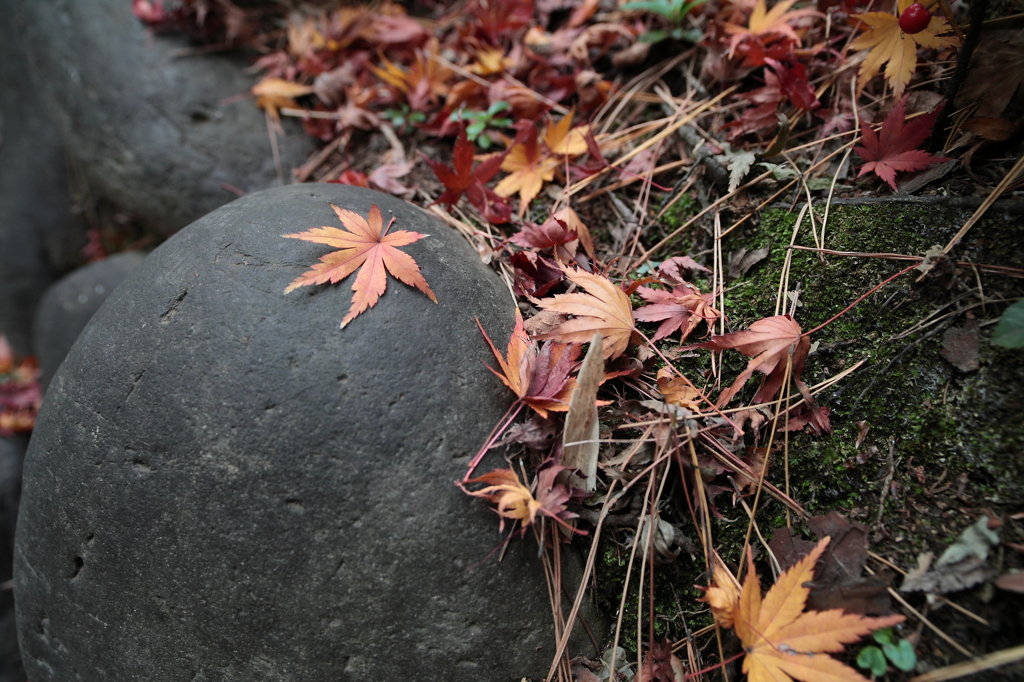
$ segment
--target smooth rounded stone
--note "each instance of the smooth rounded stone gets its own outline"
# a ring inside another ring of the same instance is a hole
[[[16,19],[23,21],[30,71],[42,98],[51,110],[66,148],[81,167],[93,193],[138,216],[148,228],[168,235],[238,196],[231,188],[248,193],[280,184],[264,113],[246,95],[256,80],[243,72],[247,61],[235,55],[214,54],[174,57],[174,51],[190,46],[186,37],[155,35],[133,15],[129,0],[76,0],[70,1],[2,0],[16,7]],[[315,146],[296,122],[284,121],[288,134],[277,138],[285,183],[291,178],[291,169],[303,163]]]
[[[128,252],[114,255],[83,267],[58,281],[47,290],[36,311],[34,330],[35,355],[39,362],[42,386],[45,390],[57,369],[93,315],[114,290],[145,258],[144,254],[137,252]]]
[[[0,333],[5,334],[16,352],[22,355],[31,353],[31,333],[34,310],[43,293],[62,271],[81,262],[80,249],[85,243],[85,224],[72,216],[68,180],[59,138],[28,76],[21,29],[11,14],[11,0],[0,0],[0,101]]]
[[[545,675],[554,650],[551,614],[535,543],[514,541],[501,562],[487,557],[501,542],[494,513],[453,485],[509,404],[509,394],[483,365],[494,361],[476,326],[477,317],[494,340],[510,334],[514,307],[508,291],[455,231],[416,207],[379,192],[337,185],[301,185],[258,192],[227,205],[183,230],[153,252],[97,311],[49,386],[26,459],[15,563],[15,588],[20,640],[30,680],[49,680],[337,680],[512,681]],[[403,249],[416,260],[439,303],[391,278],[379,304],[338,329],[351,301],[351,281],[282,293],[287,285],[332,248],[281,236],[319,226],[341,226],[329,203],[365,215],[375,202],[395,227],[430,235]]]

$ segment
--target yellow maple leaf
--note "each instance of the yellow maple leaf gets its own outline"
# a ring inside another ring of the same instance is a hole
[[[499,47],[488,47],[479,51],[476,56],[477,61],[469,67],[469,71],[478,75],[487,76],[499,74],[512,69],[515,65],[515,60],[505,56],[503,50]]]
[[[711,608],[714,620],[722,628],[729,629],[733,627],[739,600],[740,588],[738,581],[726,567],[716,551],[712,556],[712,573],[713,585],[706,588],[698,588],[704,590],[704,597],[698,600],[707,603]]]
[[[499,529],[503,530],[506,519],[519,522],[521,533],[525,534],[527,527],[536,522],[538,514],[548,517],[574,532],[585,535],[584,531],[576,531],[565,522],[578,516],[566,509],[566,503],[572,498],[565,486],[556,482],[556,477],[566,468],[555,464],[539,471],[533,491],[522,483],[515,471],[508,469],[498,469],[473,479],[456,482],[467,494],[485,499],[497,505],[495,510],[501,519]],[[487,487],[474,491],[468,490],[465,486],[473,483],[485,483]]]
[[[538,141],[535,127],[524,141],[513,146],[509,151],[501,165],[501,169],[510,173],[497,184],[494,189],[495,193],[502,197],[509,197],[518,192],[520,198],[519,215],[524,215],[529,204],[538,194],[544,183],[552,179],[559,160],[545,153]]]
[[[810,590],[806,585],[813,580],[814,566],[829,543],[830,538],[824,538],[801,560],[784,573],[762,599],[759,580],[754,568],[752,555],[748,552],[748,571],[741,591],[732,607],[728,603],[735,589],[717,570],[714,575],[715,584],[707,590],[721,589],[715,596],[717,608],[733,618],[735,630],[741,641],[746,654],[742,669],[750,682],[791,682],[794,678],[803,682],[868,682],[865,678],[854,670],[825,654],[842,651],[845,644],[854,642],[874,630],[892,626],[904,620],[902,615],[874,618],[845,613],[840,609],[818,612],[803,612]],[[720,616],[715,614],[720,626],[726,626]]]
[[[389,60],[383,54],[379,56],[384,68],[379,68],[371,65],[370,70],[385,82],[394,87],[405,95],[411,108],[415,111],[425,111],[436,103],[438,99],[446,94],[450,88],[447,82],[454,73],[437,58],[439,50],[437,39],[429,41],[425,48],[415,50],[413,62],[406,68]]]
[[[699,411],[699,404],[701,400],[701,395],[685,378],[673,376],[672,371],[665,367],[658,371],[656,378],[658,388],[667,403],[681,406],[694,411]]]
[[[477,491],[465,491],[470,495],[481,497],[497,505],[496,511],[501,519],[500,530],[504,529],[505,519],[521,521],[524,527],[529,525],[534,521],[541,506],[533,496],[528,488],[522,484],[516,473],[510,469],[501,469],[492,471],[477,478],[468,480],[467,483],[486,483],[486,487]]]
[[[862,90],[869,81],[876,75],[885,63],[884,75],[894,90],[894,96],[898,101],[917,66],[917,51],[919,47],[932,48],[954,47],[959,44],[954,36],[942,36],[949,28],[945,19],[934,15],[925,29],[917,34],[907,34],[899,28],[899,16],[916,0],[899,0],[896,15],[885,12],[871,12],[850,18],[862,22],[871,28],[852,42],[851,48],[855,50],[869,50],[860,68],[858,76],[858,91]]]
[[[540,301],[539,306],[544,309],[575,316],[555,326],[548,333],[535,336],[540,339],[553,339],[568,343],[585,343],[591,340],[595,332],[600,332],[603,340],[603,357],[607,359],[617,357],[626,351],[634,328],[630,299],[623,290],[605,277],[577,269],[562,268],[565,276],[587,292],[562,294]]]
[[[553,179],[556,170],[564,161],[564,157],[573,158],[587,151],[586,136],[590,126],[572,127],[574,114],[571,110],[557,125],[549,120],[542,138],[543,146],[538,139],[538,132],[535,125],[526,137],[512,147],[502,163],[501,169],[511,174],[499,182],[494,191],[500,196],[509,197],[518,192],[520,196],[519,216],[524,215],[529,204],[538,194],[544,183]]]
[[[580,155],[587,151],[586,135],[590,127],[586,125],[573,129],[572,125],[575,111],[571,111],[557,124],[549,121],[544,136],[544,143],[553,154],[572,157]]]
[[[736,48],[743,39],[749,36],[759,39],[766,45],[781,38],[789,38],[799,45],[800,37],[788,22],[800,17],[817,14],[814,10],[805,9],[789,11],[797,0],[784,0],[773,6],[771,10],[767,10],[765,0],[757,0],[749,19],[748,26],[744,27],[733,23],[725,23],[724,30],[732,36],[729,47],[729,56],[733,54]]]
[[[256,96],[256,103],[268,113],[275,122],[280,122],[279,108],[300,108],[293,98],[311,94],[315,91],[312,87],[274,77],[269,77],[263,79],[251,88],[251,93]]]

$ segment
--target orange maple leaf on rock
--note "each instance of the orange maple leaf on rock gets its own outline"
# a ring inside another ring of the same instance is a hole
[[[840,609],[818,612],[803,612],[810,590],[806,585],[813,580],[814,566],[831,539],[826,537],[804,558],[780,576],[762,600],[760,584],[749,551],[747,575],[738,599],[730,609],[720,603],[719,609],[730,615],[746,654],[742,669],[750,682],[783,682],[795,679],[805,682],[867,682],[866,678],[847,666],[824,654],[842,651],[845,644],[854,642],[874,630],[892,626],[903,621],[904,617],[899,615],[877,618],[845,613]],[[715,576],[716,587],[723,588],[716,596],[724,600],[731,600],[734,588],[731,584],[717,585],[720,579],[717,570]],[[726,627],[725,623],[719,620],[719,626]]]
[[[623,290],[605,277],[580,270],[563,268],[565,276],[587,292],[562,294],[540,301],[539,306],[544,309],[575,316],[559,324],[549,332],[535,337],[541,339],[552,339],[572,343],[585,343],[592,339],[595,331],[600,332],[603,339],[603,359],[615,358],[625,352],[632,334],[635,330],[630,300]]]
[[[330,204],[347,230],[326,226],[283,236],[332,246],[340,249],[319,258],[321,262],[312,266],[310,270],[297,278],[284,290],[286,294],[298,287],[329,282],[338,283],[363,265],[352,287],[354,293],[350,309],[340,325],[342,329],[357,316],[375,304],[386,289],[386,271],[404,283],[420,290],[437,304],[437,298],[423,277],[414,259],[397,248],[411,244],[428,235],[404,230],[388,233],[395,217],[382,232],[382,216],[377,204],[371,207],[367,220],[355,213]]]

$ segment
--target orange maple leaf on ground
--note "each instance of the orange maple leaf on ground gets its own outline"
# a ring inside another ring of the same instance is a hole
[[[757,320],[746,330],[713,337],[707,342],[690,347],[717,350],[734,349],[751,358],[747,366],[730,387],[721,392],[717,406],[722,407],[729,403],[755,371],[768,375],[768,379],[754,396],[754,402],[764,402],[772,399],[781,387],[785,374],[791,347],[792,353],[791,378],[798,381],[802,374],[804,363],[810,347],[809,337],[803,337],[799,324],[789,315],[782,315]]]
[[[946,19],[934,15],[925,29],[917,34],[907,34],[899,28],[899,16],[916,0],[899,0],[896,14],[885,12],[873,12],[851,17],[851,21],[860,21],[871,28],[852,42],[851,48],[855,50],[870,49],[860,68],[858,79],[858,90],[862,90],[865,86],[879,71],[882,65],[887,63],[884,75],[894,89],[894,97],[899,99],[915,70],[917,63],[917,51],[919,47],[932,48],[955,47],[958,43],[956,38],[939,36],[948,29]]]
[[[824,654],[842,651],[845,644],[854,642],[874,630],[890,627],[903,621],[902,615],[874,618],[845,613],[840,609],[818,612],[803,612],[810,590],[806,585],[813,580],[814,566],[831,539],[826,536],[809,554],[783,574],[762,600],[760,584],[749,551],[747,573],[742,589],[735,598],[735,587],[716,570],[715,583],[708,591],[719,589],[714,596],[719,605],[713,611],[720,626],[727,627],[730,618],[746,653],[742,669],[750,682],[783,682],[795,679],[805,682],[867,682],[866,678],[847,666]],[[723,603],[736,598],[731,605]]]
[[[548,411],[563,412],[569,410],[569,400],[576,385],[576,379],[568,376],[579,356],[579,344],[565,344],[549,342],[542,348],[527,335],[522,317],[517,308],[515,326],[509,341],[504,359],[478,321],[481,332],[498,361],[501,371],[491,370],[525,404],[531,407],[543,418],[547,418]]]
[[[382,216],[377,204],[371,207],[367,220],[355,213],[330,204],[347,230],[326,226],[283,236],[332,246],[341,249],[321,257],[319,263],[293,281],[285,290],[286,294],[299,287],[308,285],[339,282],[363,266],[351,288],[354,293],[350,309],[340,325],[342,329],[357,316],[374,305],[385,291],[387,282],[386,271],[404,283],[420,290],[437,304],[437,298],[423,277],[414,259],[397,248],[411,244],[428,235],[404,230],[388,233],[394,218],[382,232]]]
[[[573,318],[560,323],[549,332],[535,337],[541,339],[553,339],[570,343],[585,343],[591,340],[595,332],[600,332],[603,339],[603,359],[615,358],[625,352],[632,334],[635,330],[630,300],[623,290],[605,277],[580,270],[563,268],[565,276],[587,292],[562,294],[540,301],[539,306],[544,309],[575,316]]]
[[[527,527],[536,522],[538,514],[548,516],[568,529],[582,535],[587,534],[564,523],[578,516],[565,508],[572,494],[563,484],[556,483],[555,478],[565,467],[552,464],[538,473],[534,492],[521,482],[517,474],[511,469],[497,469],[476,478],[456,483],[469,495],[483,498],[498,505],[495,510],[501,518],[499,530],[503,530],[506,519],[520,522],[521,533],[525,534]],[[485,483],[486,487],[476,491],[467,490],[464,484]]]

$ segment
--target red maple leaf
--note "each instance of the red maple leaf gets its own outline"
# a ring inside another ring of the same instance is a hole
[[[545,419],[550,411],[568,411],[569,399],[576,385],[576,380],[569,375],[579,357],[580,345],[549,342],[542,346],[527,335],[521,314],[516,309],[516,322],[504,358],[495,346],[478,321],[481,332],[498,361],[501,371],[489,368],[504,384],[514,392],[519,400],[533,409]]]
[[[721,315],[711,305],[714,300],[714,293],[702,294],[693,285],[683,282],[673,288],[671,292],[642,286],[637,289],[637,293],[651,304],[635,310],[633,316],[635,320],[648,322],[663,321],[651,341],[656,341],[666,337],[678,330],[682,330],[681,340],[685,340],[701,321],[707,321],[710,326]]]
[[[474,146],[469,140],[464,129],[459,134],[454,148],[453,159],[454,168],[424,156],[425,160],[446,189],[435,203],[441,203],[451,207],[465,194],[468,201],[475,206],[488,221],[494,224],[503,224],[510,220],[511,210],[508,204],[492,190],[485,185],[500,169],[506,153],[492,156],[473,168]]]
[[[411,244],[427,235],[404,230],[388,233],[394,219],[382,230],[383,224],[381,212],[376,204],[371,207],[368,218],[330,204],[346,229],[327,226],[282,236],[334,246],[338,250],[321,257],[320,262],[298,277],[285,290],[285,294],[301,286],[338,282],[360,269],[352,288],[354,293],[349,312],[341,322],[342,329],[357,316],[375,304],[386,289],[386,271],[406,284],[417,288],[437,304],[437,298],[423,277],[415,260],[397,248]]]
[[[718,399],[718,407],[724,407],[742,388],[755,371],[768,375],[767,379],[754,396],[754,402],[765,402],[771,400],[778,393],[785,377],[787,365],[791,363],[790,377],[799,383],[810,346],[810,339],[804,336],[798,323],[789,315],[780,315],[757,320],[746,330],[712,337],[708,342],[689,347],[717,350],[734,349],[752,359],[730,387],[722,391]]]
[[[462,11],[471,18],[471,25],[476,35],[487,40],[492,44],[501,44],[503,38],[508,37],[529,24],[533,17],[534,11],[534,0],[507,0],[499,2],[488,2],[484,0],[477,0]]]
[[[521,231],[509,239],[513,243],[524,248],[547,249],[552,249],[557,260],[564,262],[572,261],[575,257],[579,242],[579,235],[566,222],[553,215],[540,225],[528,221],[524,222]]]
[[[947,157],[938,157],[916,148],[931,134],[932,128],[941,110],[941,106],[931,113],[920,117],[907,124],[905,116],[905,106],[908,96],[904,96],[886,117],[878,135],[868,124],[862,123],[862,146],[853,149],[866,162],[861,168],[858,177],[872,171],[890,186],[894,192],[898,189],[895,180],[896,172],[921,170],[935,164],[948,161]]]
[[[788,65],[767,57],[764,62],[771,68],[765,69],[764,75],[765,85],[760,88],[738,95],[755,105],[745,111],[739,120],[727,125],[734,128],[729,135],[731,140],[746,134],[774,126],[777,122],[776,112],[780,103],[787,99],[797,108],[803,110],[814,110],[821,106],[807,79],[806,68],[801,62]]]
[[[540,297],[545,295],[563,280],[563,275],[557,263],[532,251],[521,251],[512,255],[510,261],[513,268],[514,280],[514,290],[516,295]]]
[[[700,272],[711,273],[711,270],[701,265],[689,256],[676,256],[663,261],[658,267],[659,273],[673,285],[686,283],[684,272],[688,275],[692,275]]]

